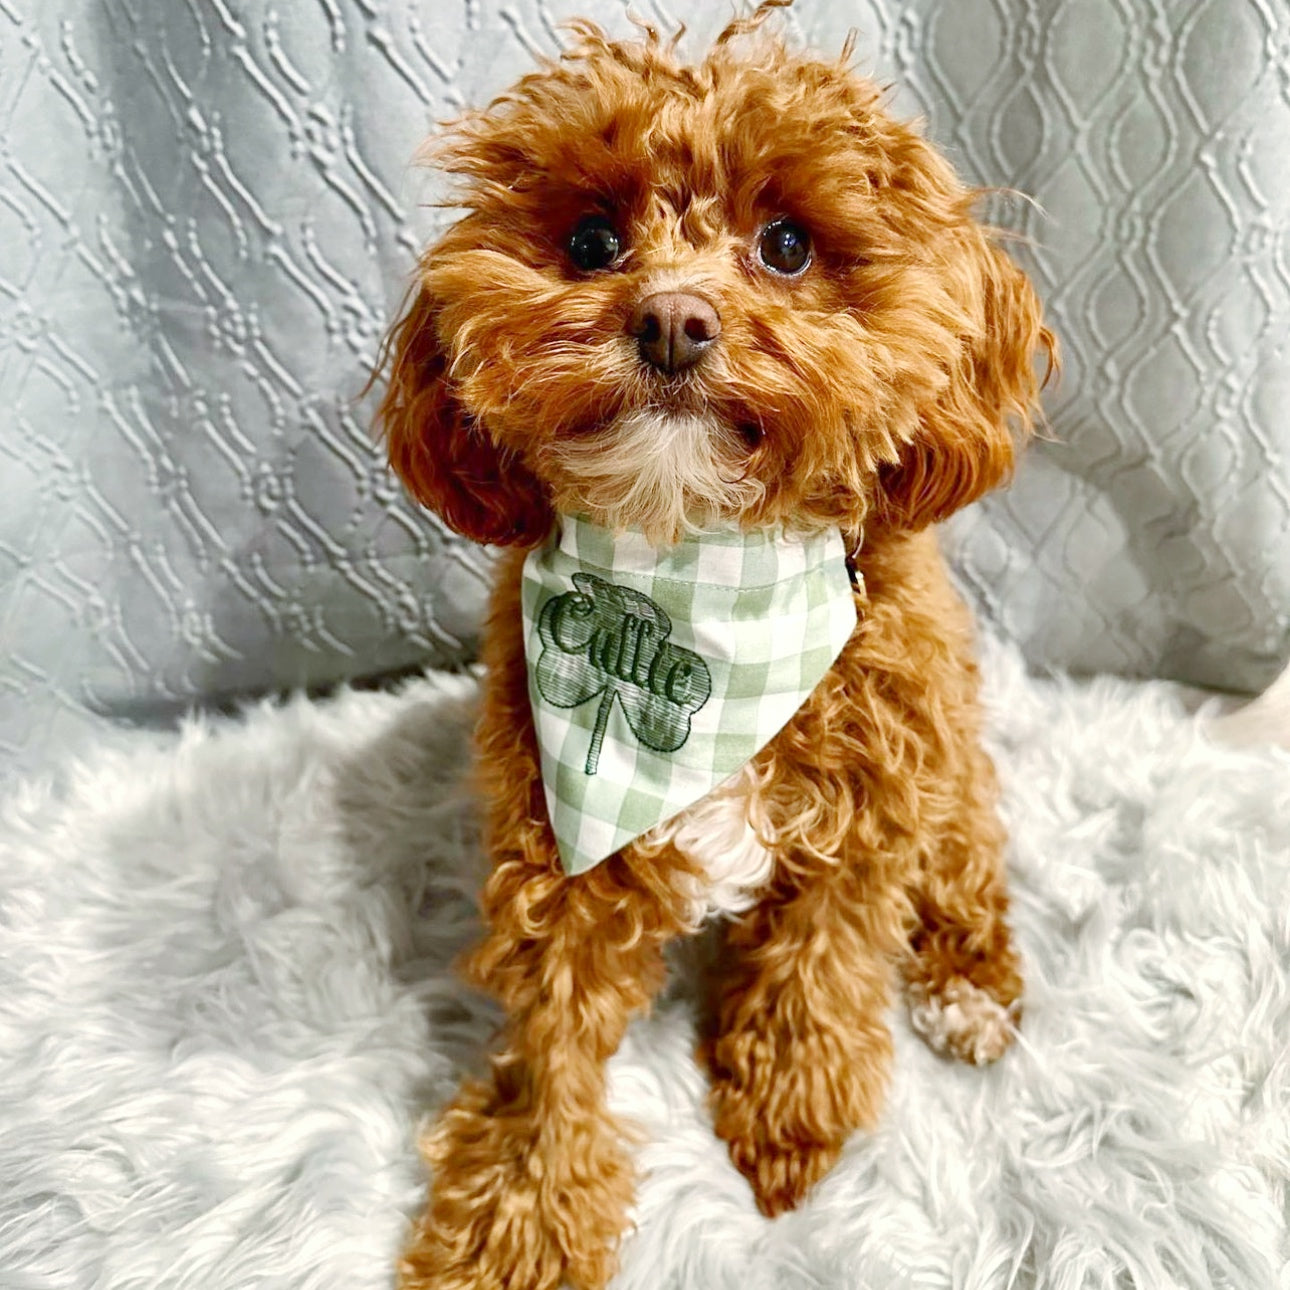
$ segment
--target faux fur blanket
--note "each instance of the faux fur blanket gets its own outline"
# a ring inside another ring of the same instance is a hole
[[[99,751],[57,786],[29,786],[0,810],[0,1285],[3,1289],[327,1287],[388,1287],[402,1228],[424,1199],[415,1125],[481,1057],[496,1016],[455,982],[448,963],[473,934],[479,867],[473,806],[461,789],[474,682],[433,675],[394,694],[357,693],[254,710],[241,721],[192,723],[179,738],[138,737]],[[652,1016],[637,1023],[612,1066],[613,1104],[643,1129],[636,1229],[623,1250],[622,1290],[889,1287],[1182,1287],[1263,1290],[1290,1286],[1287,1210],[1290,1136],[1290,754],[1223,749],[1169,686],[1030,680],[1011,651],[991,647],[986,660],[994,753],[1005,779],[1016,927],[1029,972],[1022,1042],[996,1067],[977,1071],[933,1057],[896,1014],[897,1071],[882,1127],[858,1138],[802,1210],[771,1223],[762,1218],[707,1121],[685,970]]]

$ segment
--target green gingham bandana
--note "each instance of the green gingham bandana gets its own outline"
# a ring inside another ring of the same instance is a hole
[[[617,534],[578,518],[563,516],[545,545],[529,553],[523,569],[522,599],[529,692],[540,749],[546,799],[563,867],[568,874],[581,873],[696,801],[739,770],[792,717],[830,667],[855,627],[856,613],[841,535],[836,531],[810,537],[787,536],[779,526],[743,533],[733,529],[704,533],[660,550],[633,532]]]

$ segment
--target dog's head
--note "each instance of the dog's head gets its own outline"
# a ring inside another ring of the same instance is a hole
[[[417,498],[475,541],[534,544],[547,534],[554,510],[580,513],[613,528],[640,527],[660,543],[707,523],[920,527],[944,517],[1005,478],[1014,459],[1010,423],[1027,425],[1037,394],[1034,354],[1051,346],[1029,283],[972,216],[974,196],[921,136],[883,111],[878,90],[839,63],[803,57],[763,34],[740,55],[737,47],[781,0],[768,0],[752,18],[733,22],[699,66],[684,66],[652,30],[636,43],[612,42],[592,23],[575,23],[577,45],[480,112],[463,118],[436,151],[443,166],[461,179],[464,216],[423,257],[412,302],[387,342],[391,381],[380,412],[393,464]]]

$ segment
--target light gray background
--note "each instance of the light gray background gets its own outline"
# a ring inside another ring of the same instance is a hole
[[[490,96],[557,43],[556,20],[585,11],[626,32],[621,0],[405,3],[401,0],[2,0],[0,11],[0,761],[30,766],[83,731],[86,712],[151,718],[194,702],[470,656],[487,563],[402,499],[370,438],[371,401],[356,398],[432,217],[417,205],[434,189],[408,162],[434,121]],[[1290,495],[1287,332],[1290,313],[1290,12],[1280,0],[800,0],[788,23],[798,36],[831,53],[855,25],[860,64],[899,84],[897,109],[928,115],[931,131],[971,180],[1027,191],[1046,209],[1000,198],[991,214],[1035,241],[1018,251],[1036,277],[1066,351],[1066,378],[1048,402],[1056,441],[1033,450],[1014,490],[953,523],[948,538],[962,578],[984,611],[1040,665],[1165,675],[1228,688],[1257,688],[1273,677],[1290,646]],[[685,15],[697,51],[731,10],[715,3]],[[682,10],[641,0],[642,13],[669,28]]]

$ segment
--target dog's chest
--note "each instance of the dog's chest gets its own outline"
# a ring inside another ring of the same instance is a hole
[[[694,805],[649,833],[649,840],[669,841],[702,870],[703,878],[695,895],[697,920],[744,911],[756,903],[758,889],[768,883],[774,863],[773,852],[761,841],[767,831],[759,809],[756,776],[749,765]]]

